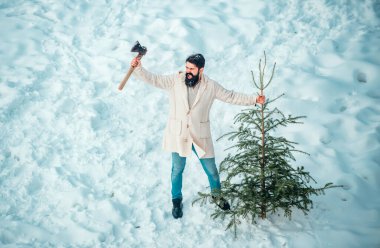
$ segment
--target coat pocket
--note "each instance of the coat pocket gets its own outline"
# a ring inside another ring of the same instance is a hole
[[[210,122],[208,121],[206,122],[201,122],[200,125],[200,138],[211,138]]]
[[[180,136],[179,135],[181,134],[182,130],[182,121],[180,120],[171,119],[169,123],[169,132],[172,134]]]

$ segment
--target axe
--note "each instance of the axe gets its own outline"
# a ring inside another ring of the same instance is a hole
[[[135,57],[141,59],[146,53],[147,52],[147,48],[143,46],[142,47],[138,41],[136,41],[135,45],[132,47],[131,52],[138,52],[138,55]],[[118,89],[121,91],[124,87],[127,81],[131,75],[135,67],[131,66],[130,67],[127,73],[123,79],[120,83]]]

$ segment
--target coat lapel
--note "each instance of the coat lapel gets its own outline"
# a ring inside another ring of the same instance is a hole
[[[207,85],[206,82],[205,77],[203,74],[202,80],[201,80],[199,89],[197,93],[196,97],[192,106],[192,108],[198,103],[205,90]]]
[[[190,107],[189,109],[188,98],[188,94],[187,87],[185,83],[185,73],[183,73],[179,76],[181,76],[181,82],[180,86],[181,90],[181,96],[185,106],[186,110],[189,111]]]

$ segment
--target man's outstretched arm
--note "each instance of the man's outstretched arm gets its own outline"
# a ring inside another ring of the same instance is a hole
[[[131,62],[131,66],[135,68],[134,72],[133,72],[135,76],[143,81],[152,85],[159,88],[168,90],[172,88],[175,82],[176,77],[177,75],[176,74],[170,75],[158,75],[150,72],[144,68],[142,66],[141,62],[139,58],[134,58]]]
[[[224,102],[225,102],[238,105],[253,105],[258,103],[259,104],[264,104],[265,102],[265,97],[264,95],[260,95],[258,96],[239,93],[223,88],[221,85],[214,81],[215,85],[215,98]]]

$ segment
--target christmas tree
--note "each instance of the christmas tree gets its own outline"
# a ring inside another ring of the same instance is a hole
[[[244,110],[235,116],[235,124],[240,123],[237,130],[221,136],[235,143],[230,149],[234,149],[234,154],[229,153],[227,157],[221,162],[219,170],[221,175],[226,175],[225,180],[221,182],[222,190],[220,196],[231,202],[231,210],[225,212],[217,207],[211,216],[215,218],[229,219],[227,229],[233,228],[236,236],[236,229],[243,219],[255,223],[255,219],[259,217],[265,219],[268,213],[273,214],[281,210],[284,216],[290,218],[294,207],[300,209],[306,214],[313,207],[312,195],[324,194],[324,190],[335,187],[331,182],[319,188],[310,187],[310,182],[317,183],[312,176],[302,166],[294,167],[291,163],[296,161],[294,154],[299,153],[308,154],[295,148],[298,143],[290,141],[284,137],[273,136],[274,131],[280,127],[285,127],[290,124],[302,124],[301,120],[306,116],[297,116],[285,115],[277,108],[270,109],[270,105],[284,94],[272,100],[267,100],[263,105]],[[259,65],[259,82],[257,82],[252,71],[253,84],[262,94],[272,81],[276,66],[276,62],[273,66],[268,82],[264,83],[264,79],[266,67],[266,55],[264,51],[264,65],[260,59]],[[199,198],[192,203],[199,202],[203,205],[208,201],[218,201],[209,194],[199,192]]]

